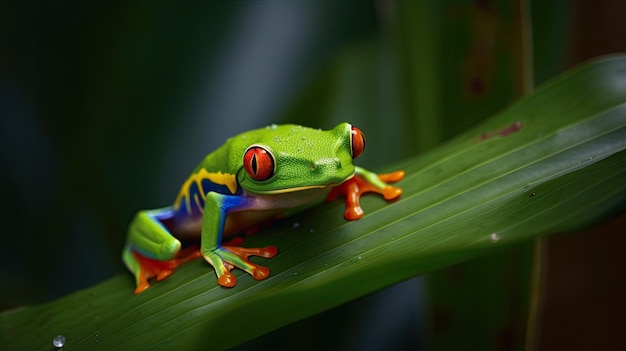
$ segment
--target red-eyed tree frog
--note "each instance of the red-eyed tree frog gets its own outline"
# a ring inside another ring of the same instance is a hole
[[[259,281],[270,275],[269,269],[248,261],[249,256],[274,257],[277,253],[277,247],[250,248],[222,245],[232,236],[258,227],[263,224],[292,214],[324,201],[335,199],[339,194],[346,197],[345,219],[355,220],[364,216],[358,200],[364,192],[376,192],[389,201],[400,196],[402,190],[386,183],[400,181],[404,176],[403,170],[379,175],[354,165],[353,161],[364,151],[365,137],[361,131],[347,123],[342,123],[330,130],[319,130],[296,125],[275,125],[246,132],[229,139],[219,148],[206,156],[183,184],[172,206],[154,210],[139,211],[131,222],[122,256],[125,265],[134,274],[136,282],[135,295],[150,287],[148,280],[154,277],[159,281],[169,276],[182,263],[201,257],[214,267],[220,286],[233,287],[238,282],[230,270],[236,267],[243,270]],[[193,245],[183,249],[181,243],[199,242],[199,246]]]

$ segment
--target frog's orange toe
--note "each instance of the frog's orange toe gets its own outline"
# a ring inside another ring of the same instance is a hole
[[[350,206],[346,208],[344,212],[344,218],[348,220],[357,220],[363,217],[364,216],[364,212],[360,206]]]
[[[381,181],[386,182],[391,182],[391,183],[399,181],[403,179],[406,173],[402,170],[398,170],[390,173],[383,174],[379,174],[378,177]]]
[[[144,282],[137,285],[135,291],[134,289],[134,294],[137,295],[148,289],[150,286],[150,284],[146,282]]]
[[[223,274],[218,278],[218,284],[221,286],[230,288],[235,286],[237,283],[237,279],[232,273],[228,272]]]
[[[382,194],[385,200],[389,201],[398,198],[402,193],[402,189],[397,187],[389,186],[387,186],[383,189]]]
[[[278,252],[278,250],[276,246],[267,246],[265,247],[260,249],[259,256],[266,258],[271,258],[275,256]]]
[[[252,274],[253,278],[257,280],[261,280],[265,279],[270,276],[270,271],[267,267],[261,266],[257,266],[254,270]]]
[[[247,261],[247,258],[251,256],[258,256],[266,258],[272,258],[277,254],[278,250],[275,246],[268,246],[260,248],[250,248],[235,246],[225,245],[224,248],[242,258]]]
[[[173,272],[173,270],[165,270],[158,272],[158,274],[156,276],[156,280],[159,281],[160,281],[170,276]]]

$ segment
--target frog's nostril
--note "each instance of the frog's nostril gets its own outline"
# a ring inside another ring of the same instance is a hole
[[[318,169],[322,170],[327,169],[340,169],[342,168],[342,164],[340,159],[338,158],[328,158],[330,159],[325,159],[319,160],[311,164],[311,169],[314,170]]]

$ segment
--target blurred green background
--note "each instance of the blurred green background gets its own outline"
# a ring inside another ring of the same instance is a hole
[[[171,204],[183,180],[204,155],[238,132],[272,123],[298,123],[327,129],[344,120],[354,123],[368,135],[368,148],[360,164],[375,169],[429,149],[494,113],[568,67],[597,55],[626,50],[626,27],[621,22],[626,6],[618,1],[290,1],[179,2],[56,2],[28,1],[0,4],[2,47],[0,53],[0,155],[2,163],[2,227],[0,308],[45,302],[99,282],[124,270],[119,258],[128,222],[137,210]],[[320,335],[319,347],[332,339],[349,348],[383,345],[414,349],[426,347],[426,334],[444,337],[458,326],[454,321],[480,322],[481,318],[460,296],[446,296],[450,284],[470,298],[486,292],[489,278],[502,273],[485,274],[485,267],[508,265],[506,276],[516,288],[528,284],[532,246],[406,282],[242,345],[242,349],[271,345],[274,339],[296,340],[304,333]],[[624,294],[624,262],[615,248],[623,247],[624,239],[615,234],[624,221],[590,232],[544,240],[551,280],[545,295],[543,346],[574,333],[573,343],[587,334],[608,344],[618,337],[613,319],[625,305],[617,300]],[[516,311],[493,344],[504,350],[518,344],[519,335],[512,331],[523,311]],[[590,255],[584,267],[574,266],[583,255]],[[527,296],[510,297],[524,307]],[[580,325],[571,322],[587,312]],[[598,276],[609,267],[612,275]],[[456,287],[467,276],[475,277]]]

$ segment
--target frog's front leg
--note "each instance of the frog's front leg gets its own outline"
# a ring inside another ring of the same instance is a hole
[[[209,192],[205,200],[201,234],[201,253],[205,260],[214,267],[220,285],[226,287],[234,287],[237,283],[237,279],[230,271],[236,267],[248,272],[255,279],[260,280],[269,276],[270,272],[267,267],[254,264],[247,259],[251,256],[258,256],[270,258],[276,255],[278,249],[272,245],[262,248],[247,248],[232,246],[222,246],[222,236],[228,214],[235,211],[254,210],[255,199],[251,197],[234,195],[226,195],[214,192]]]
[[[398,198],[402,193],[403,189],[386,184],[396,182],[404,178],[405,172],[401,170],[385,174],[377,174],[357,166],[355,172],[355,176],[335,187],[327,197],[328,201],[334,200],[337,196],[342,195],[346,197],[344,217],[349,220],[356,220],[362,218],[364,213],[360,205],[360,198],[364,193],[373,192],[382,195],[385,200],[389,201]]]

